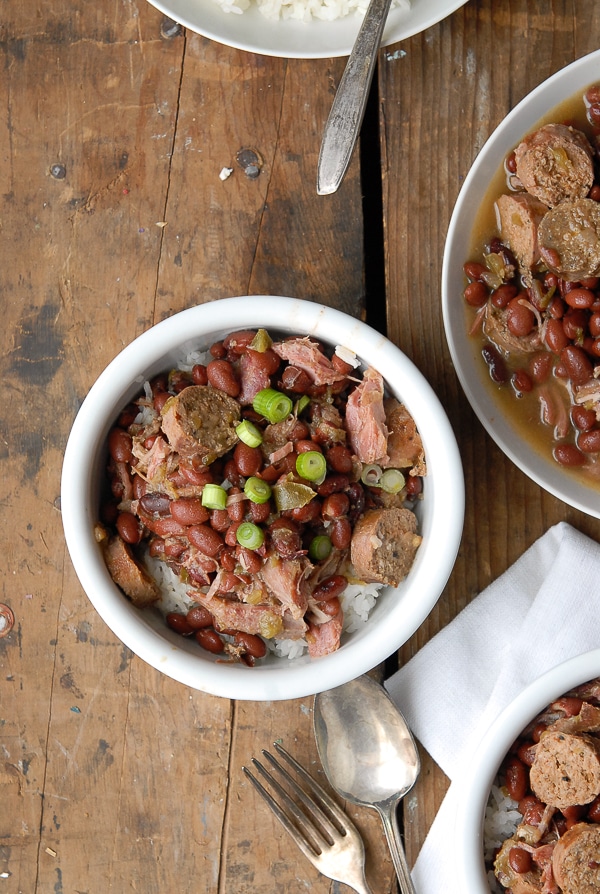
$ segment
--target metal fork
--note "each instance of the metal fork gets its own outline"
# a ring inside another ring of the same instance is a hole
[[[330,879],[344,883],[360,894],[373,894],[366,881],[364,872],[365,854],[362,838],[352,822],[327,793],[281,745],[274,743],[274,747],[305,784],[303,788],[281,763],[266,750],[262,750],[262,755],[286,782],[303,806],[303,811],[288,792],[258,759],[252,757],[252,764],[279,797],[279,803],[245,765],[242,769],[283,826],[304,854],[321,873]]]

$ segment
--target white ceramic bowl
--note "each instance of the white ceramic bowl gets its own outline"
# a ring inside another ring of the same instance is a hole
[[[313,19],[309,23],[290,19],[273,21],[264,17],[254,3],[242,14],[226,13],[212,0],[149,0],[155,7],[187,28],[218,42],[246,51],[277,57],[298,58],[327,58],[349,55],[356,38],[362,19],[353,13],[332,22]],[[386,46],[414,35],[437,23],[463,5],[467,0],[412,0],[410,9],[391,9],[383,35],[382,46]]]
[[[282,297],[253,296],[226,299],[188,309],[159,323],[127,346],[100,375],[83,403],[72,428],[64,458],[61,500],[63,522],[69,553],[83,588],[108,627],[138,656],[167,675],[191,687],[224,697],[258,700],[279,700],[306,696],[343,683],[371,669],[400,647],[413,633],[435,605],[452,570],[461,537],[464,512],[464,485],[458,447],[444,410],[427,382],[409,359],[389,341],[358,320],[315,303]],[[416,422],[423,440],[429,470],[418,512],[423,540],[410,574],[395,591],[389,588],[382,592],[363,630],[344,636],[339,651],[308,663],[270,656],[253,668],[220,662],[195,644],[169,630],[155,609],[136,610],[112,581],[93,533],[98,514],[100,480],[104,470],[106,435],[123,407],[141,390],[143,381],[179,363],[192,349],[205,349],[231,331],[261,326],[274,333],[307,333],[324,343],[350,346],[365,363],[379,369],[390,391],[403,400]]]
[[[493,722],[477,747],[466,777],[458,781],[460,796],[455,827],[455,851],[457,858],[458,888],[473,894],[490,894],[483,857],[483,824],[485,809],[492,784],[507,752],[522,731],[545,707],[558,697],[576,686],[600,676],[600,649],[579,655],[560,664],[537,679],[523,690]]]
[[[537,484],[566,503],[595,517],[600,517],[600,495],[596,489],[588,488],[550,458],[543,457],[532,445],[525,441],[501,411],[499,403],[492,399],[488,382],[489,377],[481,358],[477,341],[468,335],[463,295],[464,283],[463,265],[469,258],[473,224],[490,182],[501,167],[507,154],[556,106],[600,80],[600,51],[595,51],[563,69],[537,87],[514,108],[489,138],[471,168],[458,197],[450,223],[444,252],[442,278],[442,301],[445,330],[453,362],[460,381],[471,406],[488,433],[509,458]]]

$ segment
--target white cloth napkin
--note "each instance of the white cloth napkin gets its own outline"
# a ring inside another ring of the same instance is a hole
[[[518,561],[476,598],[384,685],[403,713],[415,735],[451,781],[490,724],[522,688],[555,665],[571,657],[600,646],[600,545],[563,522],[549,529]],[[442,878],[444,894],[465,894],[455,877],[453,826],[455,793],[451,784],[411,874],[418,894],[439,894]]]

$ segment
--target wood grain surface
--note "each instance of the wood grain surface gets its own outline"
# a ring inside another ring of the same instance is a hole
[[[57,0],[52,6],[3,0],[0,27],[0,287],[3,315],[0,339],[3,391],[0,413],[2,596],[16,616],[15,627],[0,643],[0,894],[66,894],[213,892],[232,894],[336,892],[343,888],[318,875],[281,831],[245,781],[240,767],[277,738],[317,776],[322,777],[312,734],[312,700],[233,702],[189,690],[144,664],[118,641],[95,612],[75,577],[64,543],[59,500],[63,450],[77,409],[96,377],[120,349],[152,324],[188,306],[232,295],[284,294],[321,302],[372,322],[415,360],[443,401],[457,435],[465,468],[467,513],[457,564],[436,608],[397,656],[403,663],[550,526],[562,519],[600,540],[600,524],[543,493],[501,454],[473,416],[453,372],[441,321],[440,278],[443,246],[452,206],[471,163],[501,118],[542,79],[599,45],[600,15],[596,1],[474,0],[428,31],[380,52],[378,74],[361,141],[341,190],[332,197],[316,196],[316,165],[321,134],[345,60],[283,60],[242,53],[182,29],[163,28],[163,16],[146,2]],[[413,862],[447,786],[442,773],[424,753],[422,779],[403,807],[408,857]],[[348,808],[365,836],[373,892],[394,892],[396,886],[379,819],[371,810]]]

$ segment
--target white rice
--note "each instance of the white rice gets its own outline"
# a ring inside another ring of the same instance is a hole
[[[522,821],[522,817],[517,808],[517,803],[506,794],[506,790],[496,783],[492,786],[484,818],[484,857],[486,864],[491,863],[495,851],[502,846],[505,840],[513,835],[518,824]],[[494,894],[501,894],[506,890],[497,882],[493,870],[489,870],[488,875],[490,890]]]
[[[158,585],[161,592],[161,598],[153,605],[164,618],[170,612],[185,613],[197,603],[187,595],[188,585],[181,582],[178,577],[164,561],[150,556],[146,553],[143,558],[146,568]],[[345,633],[351,633],[360,629],[367,621],[370,613],[382,588],[382,584],[349,584],[340,598],[344,614],[344,622],[343,629]],[[265,641],[270,651],[279,657],[291,659],[304,658],[308,660],[306,639],[286,639],[282,640]]]
[[[328,21],[332,21],[351,14],[363,16],[369,4],[369,0],[255,0],[261,14],[266,18],[272,20],[295,20],[306,23],[314,19]],[[241,14],[251,6],[252,0],[214,0],[226,13]],[[392,8],[399,8],[408,11],[411,5],[410,0],[392,0]]]

